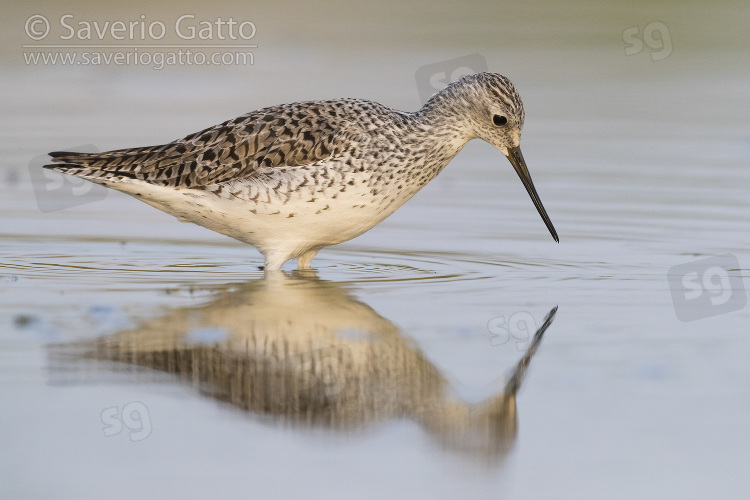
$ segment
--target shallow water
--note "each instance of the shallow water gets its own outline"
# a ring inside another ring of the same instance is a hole
[[[260,498],[746,498],[750,490],[745,469],[750,457],[750,381],[747,288],[750,141],[748,79],[745,7],[726,4],[705,21],[700,5],[631,8],[610,12],[583,1],[562,12],[525,10],[505,19],[479,6],[460,17],[461,46],[445,49],[430,18],[419,21],[423,33],[412,45],[395,35],[367,47],[317,41],[301,53],[266,9],[259,9],[266,31],[253,72],[183,70],[32,68],[10,64],[4,67],[0,180],[0,429],[0,497],[41,497],[250,495]],[[103,150],[167,141],[253,108],[286,101],[346,95],[371,98],[405,110],[420,105],[413,73],[422,65],[476,52],[485,56],[489,69],[509,74],[519,88],[526,107],[523,150],[536,186],[562,241],[555,245],[508,162],[487,144],[471,142],[437,179],[381,225],[352,241],[320,252],[313,272],[264,280],[260,255],[250,247],[174,219],[120,193],[54,189],[27,167],[31,159],[48,151],[90,143]],[[674,52],[663,60],[651,60],[648,53],[625,56],[622,30],[656,20],[669,26]],[[547,313],[558,306],[516,397],[503,397],[505,385]],[[685,274],[696,275],[698,302],[686,300]]]

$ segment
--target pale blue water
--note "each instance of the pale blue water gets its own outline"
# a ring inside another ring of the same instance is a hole
[[[560,9],[520,10],[502,18],[497,8],[478,5],[435,15],[456,18],[455,33],[469,33],[454,47],[448,32],[422,18],[416,44],[392,34],[387,42],[362,28],[361,44],[323,43],[298,26],[302,39],[295,41],[264,7],[257,23],[266,33],[253,70],[224,69],[213,74],[195,69],[168,70],[32,68],[8,64],[3,72],[0,185],[0,496],[10,498],[162,497],[224,495],[260,498],[746,498],[750,490],[745,469],[750,457],[750,384],[747,289],[750,133],[744,110],[749,109],[746,10],[740,5],[715,8],[675,5],[619,9],[586,2]],[[551,239],[507,160],[485,143],[471,143],[435,181],[384,223],[354,241],[321,251],[308,295],[278,294],[263,281],[260,255],[249,247],[171,218],[119,193],[73,195],[72,187],[54,192],[45,181],[39,201],[26,166],[37,154],[88,143],[102,150],[167,141],[262,105],[319,97],[364,96],[406,110],[420,105],[414,73],[419,66],[475,52],[513,79],[525,101],[527,117],[522,147],[537,188],[561,238],[559,246]],[[228,331],[259,328],[281,338],[334,332],[356,354],[363,345],[413,360],[413,372],[396,383],[370,375],[374,393],[393,406],[351,407],[356,425],[342,425],[348,412],[333,412],[332,423],[312,427],[254,408],[244,412],[173,376],[90,361],[81,366],[52,357],[50,346],[141,331],[135,346],[172,346],[181,333],[193,342],[221,342]],[[511,449],[491,459],[478,450],[445,445],[445,433],[408,410],[414,401],[401,392],[440,379],[462,402],[475,403],[498,395],[526,345],[526,336],[556,304],[559,308],[517,398],[517,437],[502,442]],[[651,60],[649,50],[626,57],[622,31],[658,20],[668,26],[673,52],[663,60]],[[677,282],[677,303],[670,290],[669,269],[687,263],[696,275]],[[419,13],[397,8],[392,14],[394,30]],[[677,314],[688,310],[702,318],[684,323]],[[699,299],[680,302],[694,282]],[[368,14],[388,26],[388,14]],[[326,11],[311,19],[323,21],[336,14]],[[699,261],[715,256],[714,268]]]

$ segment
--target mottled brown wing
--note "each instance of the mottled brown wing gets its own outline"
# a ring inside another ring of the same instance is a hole
[[[262,109],[206,129],[165,145],[119,150],[95,154],[60,152],[50,153],[55,163],[45,167],[96,180],[136,179],[159,185],[196,188],[249,177],[267,168],[306,165],[330,158],[340,153],[346,146],[346,130],[347,122],[336,103],[322,101],[293,104]]]

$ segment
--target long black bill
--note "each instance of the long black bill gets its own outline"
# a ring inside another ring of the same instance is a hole
[[[522,182],[544,222],[555,241],[559,243],[559,239],[555,229],[537,193],[526,165],[525,161],[521,152],[520,147],[509,148],[507,157],[518,174]]]

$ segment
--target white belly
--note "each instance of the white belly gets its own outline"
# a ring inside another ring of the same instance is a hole
[[[125,192],[185,222],[193,222],[212,230],[253,245],[265,255],[280,253],[294,259],[311,249],[315,249],[349,240],[367,231],[387,217],[405,202],[413,193],[390,197],[385,193],[373,194],[369,188],[352,185],[344,192],[340,192],[340,185],[322,192],[316,187],[297,189],[290,195],[281,197],[261,196],[255,201],[249,201],[234,197],[221,196],[205,190],[179,189],[138,182],[107,183],[109,187]]]

